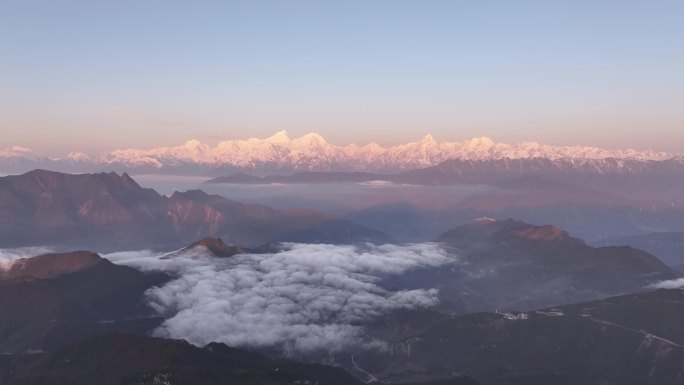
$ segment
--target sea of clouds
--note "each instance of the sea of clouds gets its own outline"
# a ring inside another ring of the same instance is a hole
[[[383,276],[400,274],[412,269],[439,266],[456,262],[455,257],[447,255],[437,244],[425,243],[412,245],[348,246],[317,244],[287,244],[284,250],[276,253],[239,255],[229,258],[216,258],[201,248],[175,254],[159,255],[148,251],[115,253],[104,256],[112,261],[147,271],[164,271],[176,277],[165,285],[150,289],[146,294],[148,302],[167,319],[155,333],[162,337],[185,339],[198,346],[214,341],[223,342],[233,346],[275,348],[296,352],[309,352],[319,349],[332,351],[363,343],[363,323],[393,310],[426,308],[437,304],[437,290],[428,288],[416,290],[389,291],[379,286],[379,281]]]

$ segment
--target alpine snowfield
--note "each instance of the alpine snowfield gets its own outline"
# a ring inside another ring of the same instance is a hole
[[[254,138],[222,141],[213,146],[192,139],[179,146],[148,149],[120,149],[94,156],[89,156],[81,152],[72,152],[62,157],[45,157],[27,148],[15,146],[0,151],[0,171],[10,171],[23,164],[41,167],[45,164],[70,169],[101,168],[145,171],[190,169],[201,172],[213,169],[228,169],[262,172],[329,171],[352,171],[393,172],[433,166],[449,159],[474,160],[517,159],[544,158],[553,160],[562,159],[596,160],[612,158],[646,161],[659,161],[673,158],[674,154],[651,151],[640,151],[631,149],[613,150],[582,146],[553,146],[532,142],[513,144],[496,143],[485,136],[460,142],[439,142],[429,134],[418,141],[385,148],[373,142],[362,146],[355,144],[340,146],[329,143],[320,134],[310,133],[298,138],[290,138],[284,130],[266,138]]]

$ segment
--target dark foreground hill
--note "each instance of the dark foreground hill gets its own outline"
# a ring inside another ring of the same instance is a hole
[[[146,274],[128,267],[116,265],[90,252],[81,251],[61,254],[49,254],[16,261],[6,273],[0,273],[0,353],[22,353],[28,351],[52,350],[62,344],[88,335],[114,331],[148,333],[162,322],[142,301],[143,294],[148,288],[165,282],[169,277],[163,274]]]
[[[386,317],[368,332],[369,338],[387,343],[385,350],[359,352],[355,353],[355,363],[380,380],[398,383],[432,379],[448,378],[457,372],[473,377],[485,384],[502,385],[673,385],[682,383],[684,375],[684,294],[681,290],[656,290],[658,291],[609,298],[604,300],[543,309],[524,313],[477,313],[461,316],[434,315],[427,317],[420,312],[397,314]]]
[[[228,242],[248,246],[281,241],[343,243],[392,241],[385,234],[351,222],[318,212],[306,210],[279,210],[256,204],[244,204],[198,190],[174,193],[171,197],[162,196],[153,190],[142,188],[127,174],[106,173],[73,175],[41,170],[37,170],[21,175],[0,177],[0,247],[14,247],[36,245],[55,245],[61,248],[76,247],[103,250],[128,250],[138,248],[154,248],[165,249],[182,246],[207,235],[221,237]]]
[[[0,383],[7,385],[90,385],[94,384],[109,385],[156,385],[160,384],[187,385],[201,384],[206,385],[220,384],[263,385],[290,384],[349,385],[363,384],[343,369],[326,366],[300,363],[287,360],[272,360],[260,354],[232,348],[220,343],[213,343],[201,348],[180,340],[168,340],[135,335],[115,335],[95,336],[63,347],[53,353],[30,356],[0,357]]]

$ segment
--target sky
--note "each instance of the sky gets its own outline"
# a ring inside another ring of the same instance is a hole
[[[629,147],[684,153],[684,0],[564,1],[220,1],[130,0],[108,1],[0,0],[0,149],[18,144],[51,154],[77,150],[88,152],[180,144],[192,138],[211,144],[224,139],[263,137],[284,129],[293,137],[316,131],[335,144],[378,142],[386,146],[419,139],[426,134],[450,141],[487,136],[499,142],[514,143],[529,140],[558,145],[594,145],[609,148]]]

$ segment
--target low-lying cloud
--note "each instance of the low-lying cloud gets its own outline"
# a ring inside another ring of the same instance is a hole
[[[684,288],[684,278],[679,278],[677,279],[671,280],[667,280],[659,282],[648,287],[658,289],[675,289]]]
[[[147,293],[148,302],[167,319],[156,332],[157,336],[186,339],[198,346],[217,340],[233,346],[276,347],[291,351],[305,352],[318,349],[337,350],[349,345],[361,343],[363,335],[362,323],[393,310],[430,307],[437,303],[437,290],[427,289],[389,292],[378,285],[380,277],[422,267],[438,266],[454,262],[453,258],[446,255],[437,244],[427,244],[370,246],[366,247],[308,244],[287,244],[287,250],[272,254],[239,255],[226,259],[216,258],[201,250],[165,258],[150,252],[117,253],[106,255],[111,261],[149,271],[166,271],[178,277],[161,287],[150,289]]]

